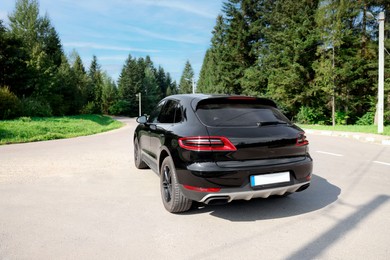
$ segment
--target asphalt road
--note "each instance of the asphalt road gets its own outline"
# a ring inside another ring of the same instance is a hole
[[[158,177],[150,170],[137,170],[133,163],[133,149],[131,140],[136,123],[134,119],[126,119],[127,127],[107,133],[71,139],[24,144],[0,146],[0,259],[257,259],[390,259],[390,146],[365,143],[345,138],[313,135],[308,135],[314,160],[314,176],[311,187],[307,190],[282,199],[258,199],[250,201],[239,201],[223,206],[209,206],[196,208],[185,214],[171,214],[165,211],[160,198]]]

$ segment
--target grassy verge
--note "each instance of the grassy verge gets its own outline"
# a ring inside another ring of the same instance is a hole
[[[300,127],[304,129],[324,130],[331,131],[336,131],[353,132],[368,133],[377,134],[377,126],[371,125],[367,126],[353,125],[336,125],[335,127],[331,126],[319,125],[305,125],[299,124]],[[384,126],[384,131],[383,135],[385,135],[390,136],[390,126],[386,126],[385,128]]]
[[[124,124],[107,116],[95,115],[82,115],[78,116],[57,117],[37,118],[22,117],[16,120],[8,120],[0,121],[0,145],[5,144],[31,142],[66,138],[89,135],[107,131],[121,127]]]

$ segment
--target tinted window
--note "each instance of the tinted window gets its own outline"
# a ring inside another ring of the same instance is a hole
[[[163,101],[161,101],[151,113],[150,118],[149,116],[148,122],[153,123],[158,123],[158,117],[162,109],[166,102],[165,100]]]
[[[230,102],[231,101],[223,102],[220,101],[216,102],[204,102],[198,105],[196,112],[201,121],[206,125],[211,126],[254,126],[291,123],[278,109],[266,105],[243,101],[237,102],[238,101]]]
[[[168,100],[166,104],[161,111],[159,116],[158,117],[158,122],[163,123],[174,123],[181,122],[182,118],[182,110],[180,105],[177,101],[169,100]]]

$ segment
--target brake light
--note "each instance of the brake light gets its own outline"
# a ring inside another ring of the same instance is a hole
[[[309,143],[309,141],[307,140],[304,132],[300,132],[298,135],[296,143],[297,146],[301,146],[308,145]]]
[[[229,97],[226,99],[233,100],[256,100],[256,99],[255,97],[241,96],[231,96],[233,97]]]
[[[183,187],[189,190],[201,192],[218,192],[222,189],[220,188],[210,188],[196,187],[187,185],[183,185]]]
[[[235,146],[225,137],[213,136],[196,136],[194,137],[187,137],[179,138],[179,144],[182,148],[193,151],[235,151],[237,150]]]

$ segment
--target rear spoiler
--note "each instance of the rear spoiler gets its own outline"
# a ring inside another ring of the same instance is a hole
[[[242,103],[249,104],[247,103],[257,104],[274,107],[274,108],[278,108],[275,102],[269,99],[265,98],[261,98],[246,96],[217,96],[215,97],[207,98],[199,100],[196,104],[196,107],[194,107],[195,111],[197,109],[199,105],[210,103],[228,103],[226,102],[233,103]]]

